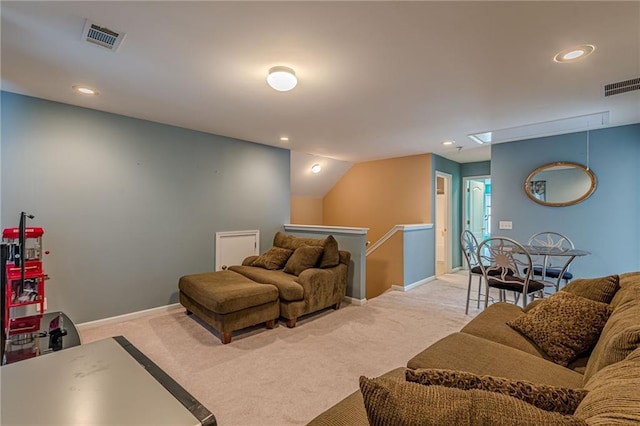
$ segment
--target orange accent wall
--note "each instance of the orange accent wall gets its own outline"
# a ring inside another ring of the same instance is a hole
[[[371,243],[375,242],[394,226],[398,224],[431,223],[432,165],[431,153],[418,155],[359,163],[353,166],[329,192],[324,198],[323,207],[323,224],[330,226],[370,227],[367,238]]]
[[[432,223],[431,211],[433,186],[432,181],[432,161],[431,154],[418,155],[359,163],[353,166],[329,192],[324,198],[323,207],[323,224],[329,226],[349,226],[370,228],[366,239],[373,244],[397,224]],[[403,270],[403,235],[400,231],[367,257],[366,278],[366,298],[370,299],[381,294],[393,285],[402,285],[404,281]]]
[[[292,224],[323,225],[323,198],[301,197],[291,197],[290,212],[291,217],[290,220]]]

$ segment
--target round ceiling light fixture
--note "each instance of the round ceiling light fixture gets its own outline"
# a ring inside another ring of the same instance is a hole
[[[555,62],[562,63],[572,62],[583,58],[587,56],[592,53],[595,49],[593,45],[583,45],[569,48],[562,51],[555,55],[554,60]]]
[[[311,168],[312,173],[316,174],[320,172],[321,171],[321,167],[320,164],[316,163]]]
[[[454,142],[456,141],[451,140],[447,140],[442,142],[442,145],[446,146],[450,146],[456,143]]]
[[[284,92],[285,91],[290,91],[296,86],[298,81],[294,70],[290,68],[282,66],[278,66],[270,68],[267,78],[267,84],[275,90]]]
[[[289,137],[285,136],[281,136],[283,137],[280,137],[280,141],[286,142],[289,141]]]
[[[98,95],[98,91],[94,89],[87,86],[79,85],[75,85],[71,87],[73,88],[72,89],[77,92],[86,95]]]

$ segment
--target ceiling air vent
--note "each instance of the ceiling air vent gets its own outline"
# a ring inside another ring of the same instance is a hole
[[[607,84],[604,87],[604,96],[606,97],[628,92],[638,90],[640,89],[640,78],[636,78],[620,82]]]
[[[125,33],[112,30],[108,28],[100,26],[86,19],[83,31],[82,40],[108,49],[112,51],[116,51],[123,40],[125,36]]]

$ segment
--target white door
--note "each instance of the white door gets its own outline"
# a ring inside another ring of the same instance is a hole
[[[435,208],[436,242],[436,276],[449,272],[451,269],[451,235],[450,231],[451,227],[451,175],[436,172],[436,204]]]
[[[226,270],[228,266],[235,265],[241,265],[243,261],[246,257],[259,254],[259,230],[250,230],[246,231],[216,232],[215,255],[215,271]]]

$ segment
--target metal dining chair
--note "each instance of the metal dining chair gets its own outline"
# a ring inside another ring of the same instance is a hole
[[[573,274],[568,271],[568,267],[566,263],[566,258],[564,259],[557,257],[546,255],[541,258],[540,263],[533,263],[533,277],[539,277],[545,281],[549,278],[552,279],[551,286],[555,288],[555,292],[559,291],[562,280],[567,284],[573,278]],[[566,236],[558,232],[544,231],[535,234],[531,236],[527,244],[530,246],[537,246],[553,248],[560,250],[571,250],[575,248],[573,242]]]
[[[499,289],[500,301],[506,301],[505,291],[511,291],[522,296],[523,308],[528,304],[528,294],[537,293],[541,296],[545,283],[532,279],[532,261],[530,256],[522,245],[516,241],[505,237],[493,237],[485,240],[480,243],[477,250],[478,261],[485,281],[485,309],[488,305],[490,287]],[[519,298],[518,296],[515,301],[516,305]]]
[[[468,266],[469,272],[467,295],[465,314],[468,314],[471,295],[472,278],[477,275],[478,281],[477,298],[473,300],[477,301],[477,308],[480,309],[480,304],[482,281],[483,274],[478,261],[477,253],[478,243],[476,237],[468,230],[464,230],[461,235],[461,247]]]

